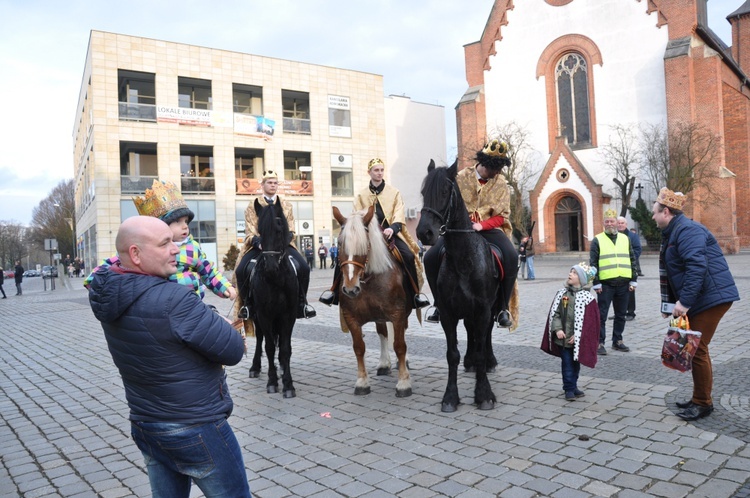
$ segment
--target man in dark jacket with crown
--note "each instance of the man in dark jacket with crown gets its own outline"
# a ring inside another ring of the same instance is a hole
[[[662,188],[652,209],[654,222],[662,231],[662,240],[659,261],[662,309],[662,316],[687,316],[692,330],[701,332],[701,340],[693,359],[692,374],[694,384],[692,399],[676,403],[682,410],[676,415],[685,420],[695,420],[709,415],[713,410],[712,390],[713,372],[708,347],[721,319],[735,301],[739,301],[739,294],[726,260],[716,239],[703,225],[686,217],[682,210],[687,197],[681,193]],[[672,314],[664,312],[673,306]]]
[[[117,234],[116,247],[120,260],[113,265],[100,267],[93,276],[89,289],[90,304],[96,318],[101,322],[112,358],[121,375],[130,412],[131,435],[144,456],[153,495],[189,497],[192,480],[198,485],[206,496],[251,497],[240,446],[227,420],[233,408],[223,365],[235,365],[242,359],[245,349],[243,338],[227,321],[204,304],[190,287],[170,284],[168,277],[176,271],[176,259],[179,249],[172,241],[172,231],[162,220],[138,215],[123,222]]]

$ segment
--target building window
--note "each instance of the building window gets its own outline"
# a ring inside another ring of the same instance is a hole
[[[302,180],[311,181],[312,179],[311,154],[308,152],[284,151],[284,180]]]
[[[217,228],[215,208],[215,201],[211,200],[197,200],[185,199],[187,206],[193,213],[194,217],[189,226],[191,236],[200,244],[201,248],[205,253],[208,260],[216,264],[223,259],[218,257],[217,244]]]
[[[344,154],[331,154],[330,162],[331,170],[331,183],[333,196],[353,196],[353,185],[352,156]]]
[[[309,94],[305,92],[299,92],[286,90],[282,90],[283,129],[284,133],[307,134],[311,134]]]
[[[158,179],[157,152],[157,143],[127,142],[120,142],[121,193],[126,194],[140,194],[144,193],[146,189],[151,187],[154,179]]]
[[[264,169],[264,151],[259,149],[255,149],[235,148],[235,171],[236,187],[235,192],[239,194],[254,194],[257,189],[259,179]]]
[[[211,81],[207,80],[192,78],[178,77],[178,99],[179,107],[185,108],[212,110],[212,100]]]
[[[329,95],[328,100],[329,128],[329,135],[335,137],[351,138],[351,126],[350,101],[348,97]]]
[[[589,97],[588,93],[589,81],[587,63],[583,56],[577,53],[569,53],[562,56],[558,61],[555,71],[558,105],[558,117],[560,134],[566,137],[569,145],[574,149],[583,147],[587,147],[591,145]]]
[[[233,84],[233,110],[235,113],[248,114],[259,116],[263,116],[262,99],[262,88],[258,86],[254,86],[239,84]]]
[[[156,121],[155,75],[151,73],[123,70],[118,70],[118,106],[119,118],[123,120],[146,121]]]
[[[212,147],[202,146],[180,145],[180,152],[181,188],[182,192],[200,193],[212,193],[215,191],[214,170],[214,163]]]

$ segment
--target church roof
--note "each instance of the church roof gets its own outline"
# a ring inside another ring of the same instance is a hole
[[[750,14],[750,0],[746,0],[744,4],[735,11],[729,15],[728,14],[727,19],[729,19],[742,16],[743,15]]]

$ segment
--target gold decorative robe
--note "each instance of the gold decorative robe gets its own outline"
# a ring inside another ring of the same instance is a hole
[[[376,202],[380,204],[388,224],[401,223],[401,229],[397,236],[406,243],[416,257],[414,259],[416,267],[418,279],[418,286],[421,291],[424,278],[422,263],[418,256],[419,251],[419,247],[408,231],[406,226],[404,208],[404,204],[399,190],[392,186],[386,183],[381,193],[376,195],[370,191],[369,186],[361,191],[356,197],[354,203],[355,211],[363,210],[367,209]]]
[[[512,226],[509,218],[511,213],[510,208],[510,190],[503,174],[498,174],[483,185],[479,183],[475,167],[468,167],[460,171],[457,175],[456,181],[470,217],[473,222],[480,222],[499,215],[505,218],[500,228],[511,241],[512,239]],[[517,280],[509,302],[510,312],[514,322],[511,331],[516,329],[519,323],[519,304]],[[517,262],[508,262],[515,265]]]

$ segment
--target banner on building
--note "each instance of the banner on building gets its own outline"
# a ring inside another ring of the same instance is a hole
[[[313,195],[313,183],[309,180],[279,180],[277,193],[282,196],[291,195],[301,196],[304,195]],[[262,187],[259,179],[236,179],[236,194],[262,195]]]
[[[162,106],[156,106],[156,116],[158,122],[169,122],[188,125],[203,126],[212,126],[212,110]]]

